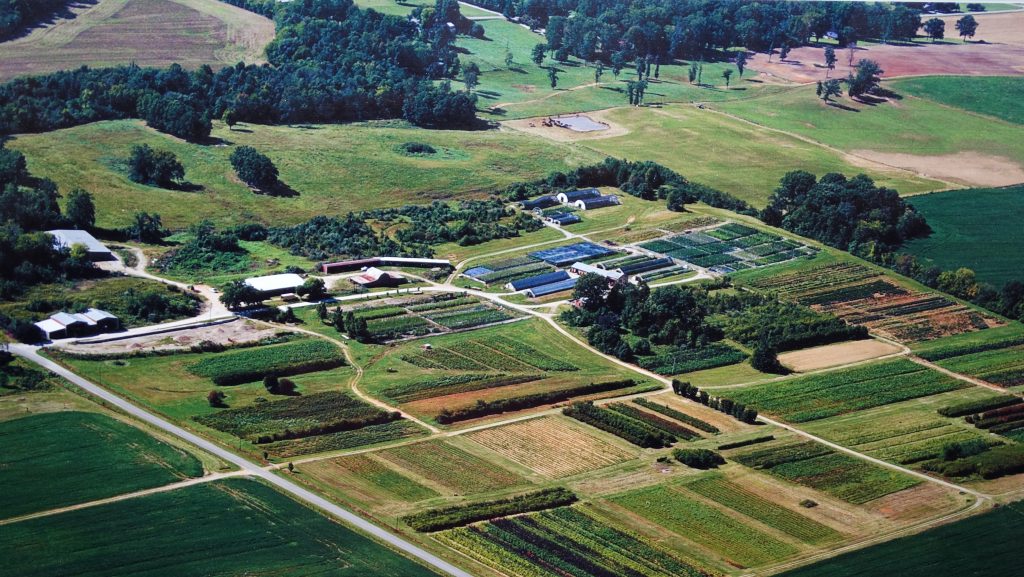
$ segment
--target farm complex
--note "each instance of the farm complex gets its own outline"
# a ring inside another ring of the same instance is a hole
[[[243,576],[659,577],[1024,575],[1012,545],[1024,497],[1024,240],[1018,221],[1024,206],[1024,4],[607,0],[511,1],[271,0],[0,0],[0,486],[0,575]]]

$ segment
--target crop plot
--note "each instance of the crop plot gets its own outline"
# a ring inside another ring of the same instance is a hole
[[[979,352],[953,357],[938,361],[937,364],[945,368],[999,385],[1009,387],[1024,385],[1024,346],[1016,346],[1006,348]]]
[[[510,460],[550,478],[561,478],[610,466],[635,458],[638,452],[603,440],[585,432],[562,417],[552,416],[539,418],[487,429],[468,434],[468,438]]]
[[[746,466],[764,470],[779,478],[818,490],[854,504],[863,504],[887,495],[915,486],[922,481],[833,451],[822,445],[812,442],[777,441],[767,445],[759,445],[752,449],[747,449],[728,456]]]
[[[283,458],[368,446],[422,436],[427,433],[426,429],[405,419],[400,419],[379,424],[366,426],[356,429],[304,437],[292,440],[280,441],[262,445],[261,448],[270,452],[273,457]]]
[[[729,222],[713,228],[666,236],[638,244],[641,248],[721,273],[728,273],[780,263],[804,256],[811,256],[817,253],[816,249],[776,235],[763,232],[739,223]]]
[[[862,265],[849,263],[839,263],[802,271],[762,278],[750,283],[753,288],[776,293],[780,296],[818,310],[831,313],[853,324],[857,324],[900,341],[917,342],[999,326],[1004,323],[995,318],[981,313],[938,294],[919,292],[901,287],[892,280]]]
[[[526,480],[513,472],[482,459],[447,442],[441,441],[427,441],[385,450],[378,454],[384,460],[461,495],[492,491],[528,484]]]
[[[357,454],[302,464],[299,469],[305,474],[331,488],[335,488],[347,494],[360,494],[383,493],[387,498],[408,502],[414,502],[439,496],[438,492],[398,472],[392,467],[371,455]]]
[[[277,345],[211,354],[188,366],[188,370],[198,376],[211,378],[216,385],[234,385],[259,380],[268,375],[287,376],[329,369],[345,365],[343,353],[332,343],[319,339],[308,339]]]
[[[551,575],[600,575],[604,577],[630,577],[638,575],[653,577],[705,577],[707,573],[668,551],[650,543],[646,539],[614,527],[574,507],[563,507],[558,509],[498,520],[448,531],[434,536],[437,540],[483,563],[515,577],[545,577]]]
[[[468,329],[515,319],[519,316],[503,307],[471,297],[462,296],[454,293],[444,293],[437,295],[390,299],[382,304],[351,309],[355,316],[366,321],[369,334],[374,341],[385,342],[405,338]]]
[[[672,375],[730,365],[744,361],[749,355],[724,343],[710,343],[704,346],[691,348],[673,347],[666,352],[650,356],[638,357],[636,363],[643,368],[664,375]]]

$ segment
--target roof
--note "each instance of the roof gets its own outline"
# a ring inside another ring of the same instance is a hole
[[[60,331],[65,329],[65,326],[54,320],[50,319],[46,319],[33,324],[48,335],[55,332]]]
[[[406,280],[399,275],[391,273],[372,267],[358,275],[350,278],[351,281],[360,284],[367,284],[375,282],[382,278],[387,279],[402,280]]]
[[[475,278],[494,272],[493,270],[482,266],[478,266],[466,270],[463,274],[468,277]]]
[[[570,289],[574,287],[578,279],[576,278],[570,278],[565,280],[553,283],[547,284],[532,288],[527,291],[531,296],[536,297],[542,296]]]
[[[451,266],[450,260],[444,259],[416,258],[401,257],[380,257],[377,259],[377,264],[386,265],[399,265],[404,264],[419,265],[442,266]]]
[[[94,237],[86,231],[69,229],[55,229],[46,232],[54,237],[54,244],[61,247],[70,247],[75,244],[80,244],[85,245],[89,253],[110,253],[111,251]]]
[[[249,278],[245,279],[245,283],[255,289],[261,292],[269,292],[292,289],[299,287],[304,283],[304,279],[296,273],[280,274]]]
[[[558,200],[553,196],[549,195],[545,195],[529,200],[524,200],[519,203],[521,207],[525,209],[544,208],[550,207],[558,204]]]
[[[75,324],[82,323],[89,325],[96,322],[81,315],[65,313],[66,312],[59,312],[51,315],[50,319],[64,326],[67,326]]]
[[[618,197],[614,195],[609,195],[607,196],[601,196],[597,197],[580,199],[576,202],[588,209],[593,208],[598,208],[607,206],[618,205],[619,203]]]
[[[566,198],[569,203],[580,199],[589,198],[600,197],[601,193],[595,188],[589,188],[585,189],[582,189],[560,193]]]
[[[118,317],[106,311],[89,307],[85,312],[77,316],[84,316],[94,321],[98,322],[102,320],[107,320],[109,319],[118,320]]]
[[[547,216],[549,220],[558,224],[569,224],[579,222],[582,220],[578,215],[570,213],[557,213]]]
[[[613,253],[614,251],[589,242],[583,242],[570,245],[537,251],[529,253],[529,256],[536,258],[557,266],[561,266],[592,257],[601,256]]]
[[[638,262],[622,266],[618,270],[626,274],[634,274],[654,270],[671,266],[675,264],[673,259],[666,257]]]
[[[566,271],[556,271],[512,281],[508,283],[512,290],[519,291],[547,284],[566,280],[571,277]]]
[[[575,262],[570,268],[580,274],[595,274],[602,277],[617,281],[624,276],[622,272],[605,270],[582,262]]]

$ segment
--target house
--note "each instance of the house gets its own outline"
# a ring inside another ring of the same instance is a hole
[[[524,210],[534,210],[547,208],[558,205],[559,201],[555,196],[545,195],[529,200],[524,200],[519,202],[519,206]]]
[[[73,313],[59,312],[52,315],[47,319],[34,323],[44,338],[49,340],[67,338],[117,330],[120,326],[119,318],[108,312],[90,307],[83,313]]]
[[[589,188],[572,191],[559,193],[556,197],[559,203],[564,204],[571,204],[580,199],[601,197],[601,193],[595,188]]]
[[[586,210],[619,205],[620,201],[616,195],[609,195],[605,196],[602,196],[580,199],[573,202],[573,206],[580,210]]]
[[[548,215],[545,220],[550,223],[558,226],[562,226],[579,222],[582,220],[578,215],[571,213],[565,213],[559,212]]]
[[[84,245],[91,261],[107,261],[116,260],[116,258],[110,249],[109,249],[86,231],[69,229],[57,229],[46,232],[53,237],[55,247],[68,249],[77,244]]]
[[[295,293],[299,287],[303,285],[304,280],[300,275],[293,273],[284,273],[257,277],[247,278],[244,282],[264,296],[273,296],[288,293]]]
[[[372,267],[361,274],[348,279],[355,284],[366,288],[387,287],[393,287],[409,282],[406,278],[395,273],[391,273]]]
[[[570,276],[566,271],[557,271],[529,277],[509,282],[504,286],[508,289],[516,292],[552,283],[568,280]]]
[[[569,267],[569,272],[575,275],[580,276],[587,274],[595,274],[607,279],[610,284],[615,284],[621,282],[627,278],[625,274],[618,270],[607,270],[581,262],[576,262]]]

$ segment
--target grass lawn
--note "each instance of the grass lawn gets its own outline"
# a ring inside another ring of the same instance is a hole
[[[73,411],[34,415],[0,422],[0,444],[5,448],[0,454],[0,482],[5,488],[0,494],[0,515],[6,518],[47,510],[159,486],[202,475],[203,469],[198,459],[184,451],[161,442],[140,430],[102,414]]]
[[[1018,504],[1010,504],[985,514],[850,553],[809,566],[785,573],[783,577],[847,577],[884,574],[897,575],[904,577],[957,577],[965,575],[1009,575],[1019,572],[1019,550],[1014,541],[1005,537],[1024,530],[1024,507]]]
[[[893,88],[899,92],[903,92],[969,111],[996,117],[1013,123],[1024,124],[1024,112],[1019,105],[1024,96],[1024,78],[1016,77],[979,77],[957,76],[938,76],[901,79],[892,83]]]
[[[720,189],[759,207],[763,206],[785,172],[800,169],[814,173],[841,172],[851,175],[865,171],[880,183],[907,192],[920,192],[942,188],[943,184],[902,171],[866,171],[851,164],[834,151],[779,132],[768,130],[730,117],[687,105],[674,105],[661,108],[620,108],[608,114],[606,119],[630,131],[623,136],[588,139],[581,144],[608,155],[636,160],[653,160],[673,169],[691,180]],[[774,100],[784,97],[780,95],[751,101]],[[804,94],[798,91],[785,94]]]
[[[231,132],[218,121],[211,136],[225,140],[230,146],[204,146],[187,143],[149,129],[136,120],[102,122],[36,135],[22,135],[6,145],[25,154],[32,174],[53,179],[65,192],[79,186],[95,194],[98,226],[125,226],[138,209],[160,214],[166,227],[179,228],[207,217],[219,225],[256,221],[274,225],[299,223],[317,215],[342,215],[351,211],[473,196],[502,189],[510,183],[546,176],[550,172],[600,160],[601,156],[586,149],[558,144],[505,130],[468,132],[418,129],[400,122],[380,122],[334,125],[288,126],[239,125]],[[144,144],[173,152],[184,165],[188,182],[204,188],[200,192],[174,191],[140,185],[129,180],[123,164],[133,145]],[[251,145],[269,156],[281,172],[281,180],[300,194],[291,198],[255,195],[236,178],[228,160],[234,145]],[[399,145],[412,141],[428,143],[439,150],[437,158],[408,156],[396,150]]]
[[[1024,279],[1024,235],[1021,236],[1019,223],[1024,219],[1024,185],[1005,188],[960,190],[924,195],[911,199],[911,204],[925,217],[933,232],[929,237],[912,240],[902,249],[917,256],[928,265],[934,265],[946,270],[967,267],[976,271],[979,280],[1001,287],[1006,281]]]
[[[5,561],[0,569],[0,575],[55,576],[59,575],[148,576],[253,575],[363,577],[416,577],[436,574],[357,533],[302,506],[265,485],[251,480],[219,481],[0,527]]]

